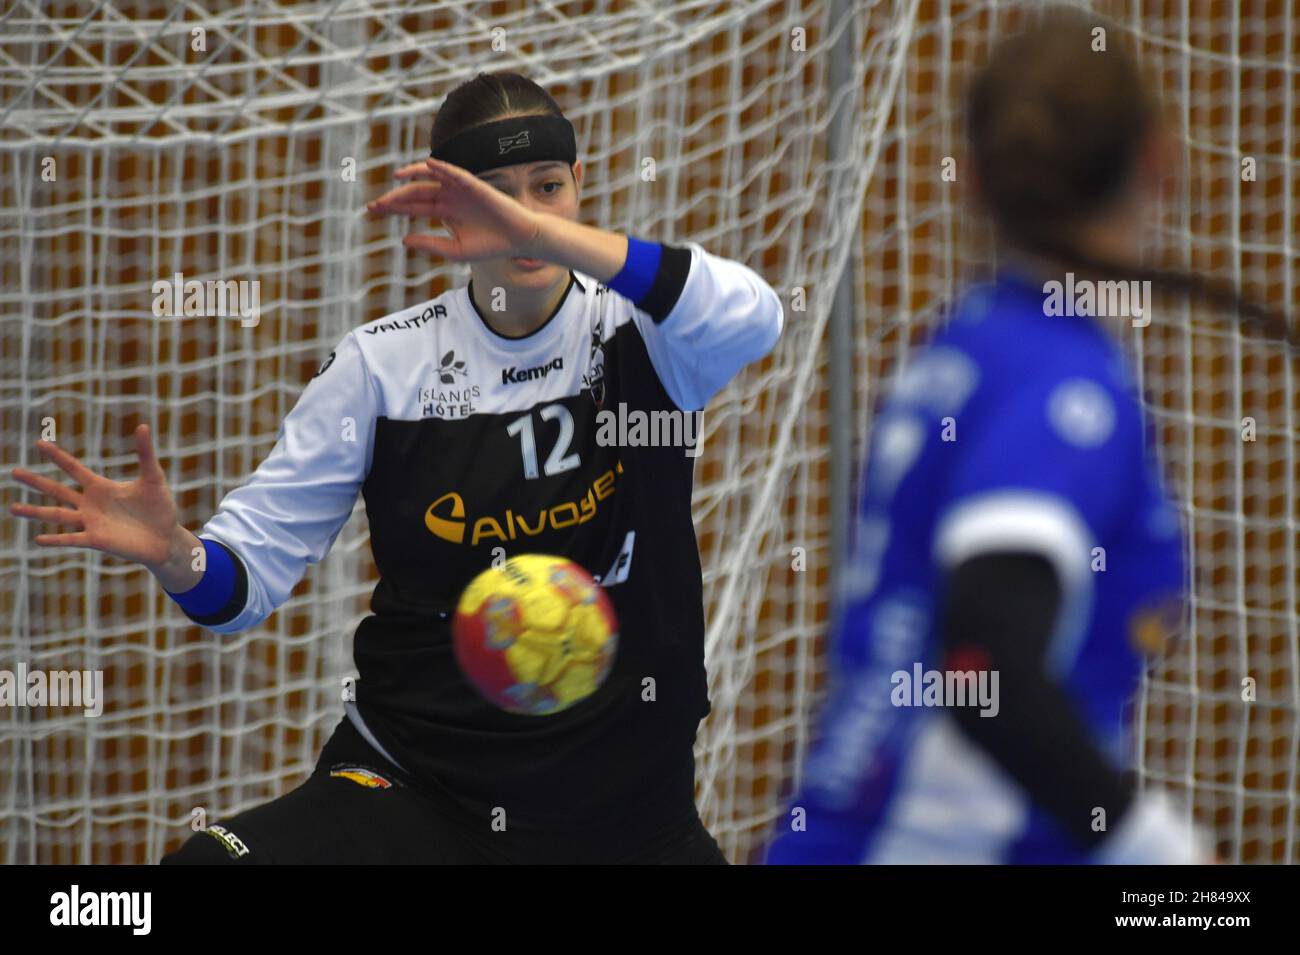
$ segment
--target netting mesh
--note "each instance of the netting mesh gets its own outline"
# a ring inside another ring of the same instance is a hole
[[[130,474],[132,428],[150,421],[186,526],[197,528],[270,450],[281,422],[322,357],[352,327],[464,282],[466,273],[402,249],[403,225],[360,215],[398,166],[422,155],[439,96],[478,70],[519,69],[552,91],[574,123],[586,167],[583,221],[659,239],[688,239],[759,269],[787,303],[787,331],[772,357],[746,372],[710,406],[697,474],[696,516],[704,565],[712,712],[697,746],[700,811],[733,861],[753,859],[793,777],[819,690],[831,555],[826,331],[836,286],[847,271],[854,300],[854,434],[863,436],[883,377],[900,364],[966,273],[985,265],[938,167],[960,136],[953,107],[962,76],[1001,24],[1002,4],[926,2],[553,2],[542,5],[367,2],[173,4],[120,1],[97,4],[16,2],[0,15],[0,389],[5,465],[36,466],[32,442],[51,427],[59,443],[111,477]],[[92,720],[71,709],[0,708],[0,860],[150,862],[187,837],[197,808],[212,821],[285,792],[303,778],[340,714],[351,639],[375,577],[360,507],[330,553],[265,625],[223,638],[190,625],[145,571],[89,552],[40,550],[23,522],[6,520],[0,543],[0,608],[12,623],[0,636],[0,666],[104,671],[105,714]],[[1230,859],[1296,860],[1297,663],[1294,391],[1290,361],[1211,318],[1172,303],[1135,343],[1167,452],[1195,523],[1198,578],[1193,634],[1139,700],[1145,776],[1190,793]],[[1187,155],[1182,197],[1167,213],[1167,235],[1185,264],[1243,280],[1261,297],[1294,303],[1296,46],[1290,5],[1179,3],[1110,6],[1160,80]],[[261,320],[154,318],[152,283],[174,277],[261,282]],[[1259,160],[1258,181],[1243,184],[1234,169],[1244,153]],[[1257,676],[1258,703],[1240,702],[1240,676]],[[1241,417],[1255,416],[1259,440],[1240,441]]]

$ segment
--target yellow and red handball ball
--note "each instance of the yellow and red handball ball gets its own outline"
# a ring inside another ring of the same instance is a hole
[[[618,627],[612,604],[604,591],[585,570],[565,558],[543,555],[518,555],[479,574],[462,593],[452,625],[454,654],[464,676],[485,698],[506,711],[538,716],[560,712],[593,694],[608,676],[617,649]]]

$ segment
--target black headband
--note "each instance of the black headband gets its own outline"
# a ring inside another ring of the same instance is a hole
[[[574,129],[566,118],[550,114],[531,114],[494,121],[474,126],[455,135],[431,152],[432,157],[463,168],[474,174],[508,165],[545,161],[564,161],[571,166],[577,159]]]

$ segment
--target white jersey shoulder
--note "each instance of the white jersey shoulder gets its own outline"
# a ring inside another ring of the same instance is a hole
[[[653,368],[671,399],[684,410],[699,410],[746,364],[770,352],[780,334],[784,317],[780,300],[770,286],[745,265],[712,255],[691,243],[689,272],[673,308],[659,321],[592,277],[579,272],[553,316],[540,328],[524,338],[509,338],[491,330],[465,285],[365,325],[351,332],[378,388],[382,413],[400,421],[435,417],[451,420],[478,413],[505,413],[577,393],[603,373],[604,345],[630,322],[645,343]],[[505,289],[487,296],[489,307],[507,307]]]

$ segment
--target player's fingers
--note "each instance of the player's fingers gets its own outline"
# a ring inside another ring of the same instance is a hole
[[[68,508],[63,508],[33,505],[20,502],[10,504],[10,512],[16,516],[33,520],[37,520],[72,526],[79,530],[84,528],[83,517],[79,511]]]
[[[436,196],[441,190],[441,185],[434,182],[420,181],[422,182],[408,182],[404,184],[387,190],[375,201],[379,202],[390,201],[397,198],[404,198],[414,196]]]
[[[82,498],[79,493],[55,481],[22,468],[15,468],[11,474],[15,480],[70,506],[79,506]]]
[[[428,183],[436,181],[436,178],[426,166],[421,164],[396,171],[394,175],[395,179],[409,183],[423,182]]]
[[[429,252],[446,258],[453,261],[463,261],[464,257],[457,242],[449,238],[424,234],[411,234],[403,237],[403,245],[408,248]]]
[[[462,196],[476,197],[486,201],[498,201],[505,198],[504,194],[488,183],[461,167],[430,158],[427,163],[431,181],[441,187],[446,193]]]
[[[54,547],[91,547],[89,534],[83,532],[52,534],[43,534],[35,536],[32,541],[41,546]]]
[[[428,183],[411,183],[388,191],[366,205],[369,211],[376,212],[385,211],[404,204],[417,203],[431,203],[436,201],[439,195],[441,187],[436,184]]]
[[[442,211],[441,206],[433,202],[417,201],[397,202],[382,206],[372,204],[367,207],[367,211],[372,215],[399,215],[426,218],[439,218]]]
[[[139,461],[141,478],[155,482],[160,482],[164,480],[165,476],[157,457],[152,440],[149,425],[142,424],[137,427],[134,435],[137,455]]]
[[[426,161],[442,190],[441,199],[449,209],[463,210],[472,209],[479,215],[485,214],[500,221],[513,221],[516,217],[527,214],[518,201],[486,182],[467,170],[455,165],[431,158]]]
[[[45,458],[53,463],[84,487],[96,478],[95,474],[74,456],[51,442],[45,441],[37,441],[35,447]]]
[[[442,187],[444,191],[452,194],[475,197],[484,201],[498,203],[504,200],[510,201],[507,196],[485,181],[462,167],[431,158],[425,161],[432,181]]]
[[[473,187],[480,185],[491,189],[489,185],[464,168],[430,157],[424,164],[433,181],[445,184],[456,184]]]
[[[427,180],[432,178],[429,168],[425,161],[419,161],[399,168],[394,172],[394,177],[400,179],[423,179]]]

